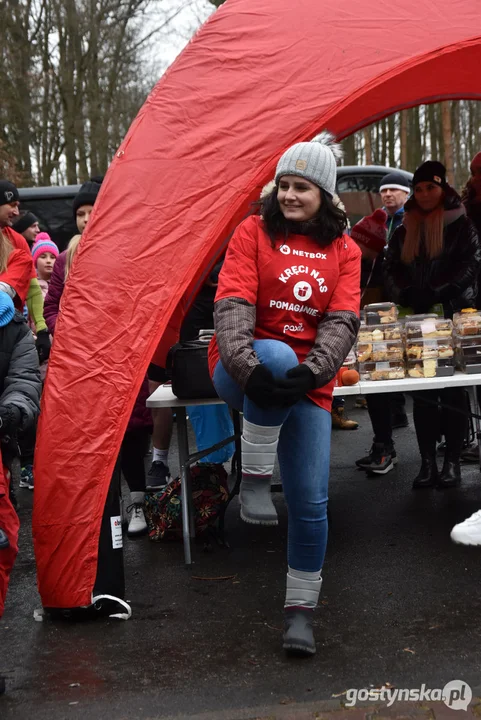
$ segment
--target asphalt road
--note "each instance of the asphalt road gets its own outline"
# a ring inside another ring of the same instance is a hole
[[[239,521],[237,499],[231,504],[226,521],[231,549],[216,547],[206,554],[200,546],[194,549],[195,564],[190,572],[184,568],[181,543],[154,544],[146,538],[125,541],[127,595],[134,613],[130,621],[100,620],[90,623],[73,624],[33,621],[33,611],[41,605],[35,586],[35,569],[30,531],[31,492],[20,490],[22,529],[21,550],[11,583],[6,612],[0,626],[0,675],[6,675],[8,692],[0,701],[0,718],[59,720],[65,718],[162,718],[173,717],[234,718],[277,717],[272,707],[300,718],[305,707],[340,708],[347,689],[390,684],[398,688],[439,687],[456,678],[469,682],[475,696],[481,695],[481,598],[479,592],[481,550],[453,545],[448,537],[452,525],[481,507],[480,469],[467,465],[463,471],[463,487],[454,490],[413,492],[410,485],[419,465],[413,427],[395,432],[400,465],[385,477],[368,478],[353,465],[371,444],[371,430],[366,410],[350,412],[362,425],[357,432],[334,432],[330,494],[331,526],[320,608],[316,619],[317,655],[308,661],[285,659],[280,648],[285,569],[286,512],[281,493],[275,496],[281,520],[279,528],[258,528]],[[176,469],[174,444],[171,469]]]

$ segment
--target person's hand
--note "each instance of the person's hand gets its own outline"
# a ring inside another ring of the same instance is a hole
[[[432,307],[436,302],[436,295],[433,291],[428,288],[417,291],[413,294],[412,304],[415,314],[420,314],[427,313]]]
[[[49,359],[51,344],[49,333],[50,332],[46,329],[37,332],[36,347],[39,359],[40,364]]]
[[[20,425],[21,421],[21,411],[15,406],[10,405],[8,406],[0,406],[0,437],[10,436],[13,435]]]
[[[315,378],[314,374],[307,365],[301,363],[286,373],[286,379],[277,381],[278,388],[277,396],[282,406],[289,407],[295,404],[304,397],[307,393],[315,388]]]
[[[277,384],[270,370],[263,364],[256,365],[247,382],[245,388],[245,395],[260,408],[267,409],[279,404],[276,397],[277,389]]]
[[[410,308],[413,304],[413,287],[407,287],[400,291],[399,296],[399,304],[403,307]]]

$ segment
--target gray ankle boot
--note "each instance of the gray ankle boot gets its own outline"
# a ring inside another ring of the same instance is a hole
[[[286,596],[284,612],[285,616],[285,631],[283,641],[283,647],[287,653],[302,656],[310,656],[316,654],[316,647],[313,633],[312,622],[319,595],[322,582],[319,572],[305,572],[295,570],[289,567],[286,584]]]
[[[277,512],[272,500],[271,489],[271,476],[261,477],[254,477],[244,476],[241,483],[239,496],[241,505],[241,519],[250,524],[268,525],[273,526],[278,524]]]
[[[313,633],[312,622],[315,610],[314,608],[300,607],[287,607],[284,609],[285,629],[283,640],[283,648],[288,654],[300,656],[313,656],[316,652],[316,646]]]

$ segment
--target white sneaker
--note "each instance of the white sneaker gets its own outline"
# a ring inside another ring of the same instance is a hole
[[[474,546],[481,545],[481,509],[464,521],[454,526],[451,532],[451,538],[455,543]]]
[[[130,536],[139,535],[144,534],[147,530],[147,525],[143,511],[143,507],[141,503],[133,503],[131,507],[132,509],[129,523],[127,533]]]

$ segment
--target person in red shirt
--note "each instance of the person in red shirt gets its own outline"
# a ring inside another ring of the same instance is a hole
[[[327,493],[329,470],[332,395],[335,376],[356,339],[359,324],[361,251],[346,234],[347,215],[332,202],[336,181],[336,159],[340,150],[329,133],[323,133],[311,142],[298,143],[287,150],[278,161],[273,190],[262,200],[261,215],[251,215],[238,226],[230,242],[220,276],[214,311],[216,334],[209,349],[209,367],[217,392],[229,405],[243,411],[241,517],[250,524],[277,525],[277,516],[269,488],[277,452],[288,511],[288,566],[285,611],[284,649],[291,654],[312,655],[316,650],[312,629],[312,617],[321,588],[321,573],[327,541]]]
[[[43,296],[38,281],[29,246],[23,236],[14,230],[12,226],[19,214],[19,193],[15,185],[8,180],[0,179],[0,291],[6,292],[13,300],[15,308],[22,312],[26,302],[30,316],[34,321],[37,331],[36,345],[40,362],[47,360],[50,352],[50,340],[49,335],[43,314]]]

